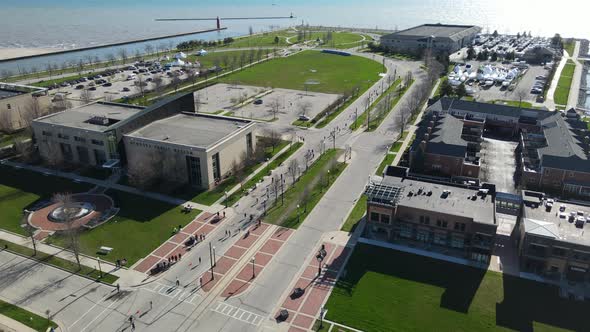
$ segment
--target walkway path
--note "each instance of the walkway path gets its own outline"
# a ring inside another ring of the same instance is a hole
[[[583,65],[578,59],[580,47],[580,41],[576,41],[575,44],[574,53],[571,58],[576,65],[570,89],[567,108],[574,107],[578,105],[580,89],[583,69]]]

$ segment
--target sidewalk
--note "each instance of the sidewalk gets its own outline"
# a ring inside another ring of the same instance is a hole
[[[555,109],[554,94],[557,87],[560,76],[562,71],[566,64],[569,57],[565,51],[561,59],[559,64],[555,71],[551,84],[547,93],[546,99],[544,105],[549,109]]]
[[[571,58],[576,65],[570,88],[570,92],[569,94],[567,107],[576,107],[578,104],[582,74],[583,70],[583,66],[578,59],[579,52],[580,46],[580,41],[576,41],[575,46],[574,53]]]
[[[74,253],[65,249],[46,244],[36,241],[36,246],[38,251],[69,261],[76,262]],[[18,235],[1,230],[0,231],[0,239],[28,248],[33,249],[32,242],[30,238]],[[125,273],[126,269],[117,269],[115,265],[105,260],[101,260],[101,267],[103,272],[111,274],[120,278]],[[83,254],[79,255],[81,265],[97,269],[98,271],[98,266],[97,259]]]
[[[1,314],[0,315],[0,331],[11,332],[34,332],[37,331],[21,323]]]

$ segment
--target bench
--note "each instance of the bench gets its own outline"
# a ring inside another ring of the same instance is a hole
[[[99,253],[104,254],[105,254],[105,255],[110,253],[113,249],[114,248],[103,246],[102,245],[99,249]]]

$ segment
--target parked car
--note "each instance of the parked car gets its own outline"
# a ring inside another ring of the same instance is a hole
[[[254,101],[253,104],[258,105],[259,105],[263,104],[263,100],[262,99],[258,99]]]
[[[302,121],[309,121],[310,119],[309,117],[303,114],[301,115],[299,115],[298,119]]]
[[[104,87],[108,87],[112,86],[112,83],[108,82],[103,84]]]
[[[84,88],[84,85],[80,84],[81,85],[77,85],[75,88],[75,89],[80,90]]]
[[[90,86],[92,87],[88,88],[88,90],[93,91],[97,90],[96,89],[96,86]]]
[[[131,90],[127,87],[125,87],[121,90],[124,92],[128,92]]]

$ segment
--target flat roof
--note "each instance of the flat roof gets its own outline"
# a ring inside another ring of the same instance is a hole
[[[384,176],[380,185],[395,186],[403,190],[403,194],[399,196],[397,205],[418,209],[433,211],[446,214],[471,218],[477,223],[495,225],[494,213],[495,205],[492,199],[491,195],[478,195],[478,190],[428,182],[389,176]],[[450,191],[449,195],[444,195],[444,191]]]
[[[47,89],[33,86],[22,85],[9,83],[0,82],[0,99],[3,99],[12,97],[17,96],[22,94],[31,93],[41,92]]]
[[[572,211],[577,219],[579,211],[587,221],[590,221],[590,206],[581,205],[570,202],[564,202],[556,201],[551,209],[547,212],[544,202],[536,207],[525,204],[524,211],[524,227],[526,233],[551,238],[559,241],[585,245],[590,245],[590,225],[586,222],[576,224],[575,220],[569,218]],[[560,212],[560,207],[563,203],[565,210]]]
[[[112,125],[118,122],[126,119],[130,117],[144,109],[143,107],[113,103],[96,102],[67,110],[36,119],[35,122],[59,125],[73,128],[103,132]],[[103,124],[99,121],[101,118],[106,120]]]
[[[206,148],[210,147],[229,136],[241,130],[247,126],[252,125],[252,121],[227,117],[198,113],[183,113],[153,122],[133,132],[125,135],[129,137],[141,138],[176,144]]]
[[[433,36],[439,38],[444,38],[459,39],[467,35],[477,33],[481,30],[479,27],[472,25],[452,25],[442,24],[425,24],[407,29],[396,32],[386,36],[389,37],[407,37],[411,38],[418,37],[428,37]]]

